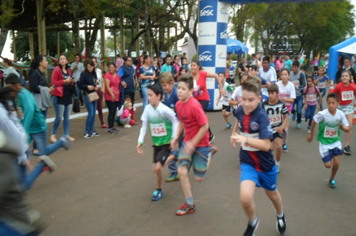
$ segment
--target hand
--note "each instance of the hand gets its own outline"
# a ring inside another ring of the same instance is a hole
[[[115,101],[115,95],[113,94],[111,94],[111,99],[114,103]]]
[[[142,149],[142,144],[138,144],[136,148],[138,153],[138,154],[143,155],[144,153]]]
[[[175,150],[177,146],[178,140],[179,139],[175,138],[171,140],[170,145],[171,151],[174,151]]]
[[[52,93],[55,88],[55,86],[51,86],[49,89],[49,92]]]
[[[217,107],[219,103],[219,99],[216,103],[216,105]]]
[[[234,142],[239,143],[240,143],[241,146],[244,146],[247,141],[247,137],[240,135],[236,133],[234,134],[230,137]]]
[[[72,79],[70,78],[66,79],[65,78],[64,83],[66,83],[68,84],[72,82]]]
[[[99,88],[99,86],[97,84],[95,87],[96,92]]]
[[[186,142],[184,147],[185,153],[189,155],[193,154],[193,152],[194,152],[196,148],[192,141],[187,141],[189,142]]]
[[[232,138],[230,138],[230,142],[233,147],[236,148],[236,141]],[[236,131],[235,133],[234,131],[233,135],[237,135]]]
[[[320,112],[321,107],[319,104],[317,107]]]
[[[26,164],[26,166],[30,173],[31,172],[33,171],[33,167],[29,161],[27,159]]]
[[[220,92],[222,95],[223,96],[225,97],[226,95],[226,91],[222,88],[221,87]]]
[[[89,91],[90,91],[94,90],[94,86],[90,85],[87,86],[87,87]]]
[[[311,142],[313,138],[313,134],[311,133],[310,133],[307,138],[307,141],[310,142]]]
[[[281,127],[277,127],[276,129],[276,133],[277,132],[281,134],[283,134],[283,127],[279,126]]]
[[[78,68],[78,63],[77,63],[74,68],[74,70],[77,70]]]

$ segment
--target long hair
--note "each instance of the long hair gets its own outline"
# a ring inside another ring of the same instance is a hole
[[[62,71],[62,67],[59,63],[60,57],[64,56],[67,60],[67,56],[63,54],[62,54],[58,57],[58,61],[57,66],[59,66]],[[65,66],[65,69],[68,70],[69,69],[68,62]]]
[[[37,69],[38,69],[40,62],[43,61],[44,57],[43,55],[37,55],[33,61],[31,62],[29,75],[31,75],[34,70]]]
[[[85,71],[86,73],[91,74],[92,74],[95,79],[97,79],[97,76],[95,71],[94,62],[91,60],[93,59],[87,58],[84,63]],[[91,72],[90,73],[87,67],[87,65],[89,65],[93,66],[93,71]]]

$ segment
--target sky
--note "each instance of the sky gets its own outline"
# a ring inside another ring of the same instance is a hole
[[[10,58],[8,59],[13,60],[13,55],[10,50],[10,48],[12,41],[11,37],[9,35],[11,34],[9,34],[6,41],[3,51],[1,56],[5,58]],[[355,7],[356,8],[356,0],[350,0],[350,1]],[[354,35],[356,35],[356,27],[355,25],[354,31]],[[356,9],[355,10],[355,23],[356,21]],[[253,53],[252,51],[251,53]]]

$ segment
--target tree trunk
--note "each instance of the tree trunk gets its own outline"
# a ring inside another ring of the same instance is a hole
[[[95,44],[97,37],[98,29],[99,31],[100,27],[101,18],[96,18],[94,24],[92,28],[92,30],[86,30],[86,46],[85,44],[86,52],[86,56],[87,58],[91,57],[94,49]],[[86,19],[86,27],[88,28],[88,22]],[[88,21],[90,22],[89,24],[91,24],[91,20]]]
[[[79,21],[80,20],[76,19],[72,21],[72,34],[74,46],[74,50],[75,54],[80,54],[81,52],[80,38],[79,29]]]

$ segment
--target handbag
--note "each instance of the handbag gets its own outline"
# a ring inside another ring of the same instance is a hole
[[[80,103],[79,99],[74,99],[73,104],[72,111],[75,113],[79,113],[80,111]]]
[[[97,92],[95,91],[94,91],[90,93],[87,93],[88,99],[91,104],[93,102],[99,100],[99,96]],[[94,86],[98,85],[97,84],[97,81],[94,77]]]

